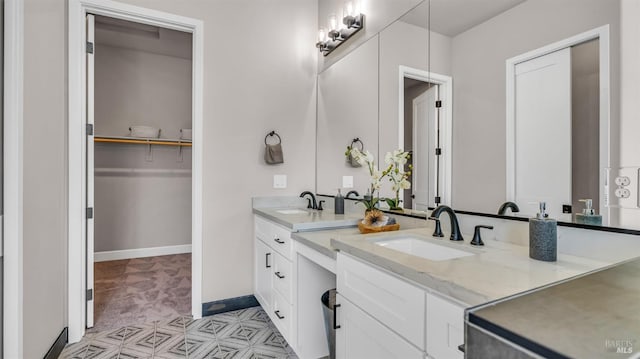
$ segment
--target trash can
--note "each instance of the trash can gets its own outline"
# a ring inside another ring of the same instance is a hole
[[[335,308],[340,305],[336,305],[336,289],[332,289],[327,291],[322,295],[321,300],[323,307],[323,311],[325,327],[330,356],[329,354],[329,359],[335,359],[336,355],[335,350],[336,334],[336,330],[340,327],[336,327],[335,318]]]

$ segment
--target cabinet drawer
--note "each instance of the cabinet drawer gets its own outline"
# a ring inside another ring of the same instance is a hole
[[[291,232],[287,230],[276,225],[272,225],[272,235],[270,239],[271,241],[270,245],[274,250],[282,255],[289,260],[293,259],[292,258],[292,253],[293,249],[291,236]]]
[[[255,236],[266,243],[272,248],[290,261],[292,257],[292,247],[291,232],[288,230],[278,225],[257,216],[254,216],[254,228]]]
[[[337,258],[337,289],[340,294],[357,305],[367,313],[381,322],[421,349],[425,351],[425,300],[426,294],[423,290],[372,266],[361,262],[340,252]]]
[[[272,321],[276,326],[281,333],[288,342],[293,342],[291,337],[292,317],[292,311],[291,306],[279,293],[274,291],[272,294],[272,310],[269,314]]]
[[[278,253],[275,253],[274,257],[273,272],[273,276],[272,280],[274,289],[278,291],[284,298],[286,300],[290,303],[292,302],[292,263],[284,257]]]
[[[434,358],[458,358],[462,359],[464,355],[457,347],[464,343],[464,309],[439,297],[435,296],[431,294],[427,294],[427,336],[426,340],[427,346],[427,354]]]
[[[355,305],[345,298],[338,294],[337,299],[337,304],[339,304],[336,324],[340,326],[336,331],[336,359],[350,359],[354,358],[381,359],[397,358],[408,359],[424,359],[424,353],[368,315]]]

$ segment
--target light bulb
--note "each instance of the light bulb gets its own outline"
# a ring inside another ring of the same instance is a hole
[[[330,30],[337,30],[337,18],[335,14],[331,14],[329,17],[329,26]]]
[[[346,3],[345,1],[344,12],[344,16],[355,16],[354,7],[353,1],[347,1]]]
[[[327,34],[325,29],[324,28],[320,28],[318,31],[318,41],[321,42],[325,42]]]

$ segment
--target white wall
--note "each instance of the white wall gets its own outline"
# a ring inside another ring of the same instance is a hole
[[[67,208],[66,117],[66,0],[31,0],[24,3],[24,106],[23,221],[23,281],[23,318],[24,358],[42,358],[67,323],[66,305],[67,282],[66,278],[67,262],[67,229],[66,218]]]
[[[621,81],[621,111],[619,137],[619,142],[612,142],[612,150],[616,151],[616,144],[619,145],[620,157],[620,167],[640,167],[640,142],[636,136],[640,131],[640,122],[638,118],[640,113],[640,80],[640,66],[640,22],[640,2],[633,0],[621,0],[620,14],[621,18],[621,58],[620,65],[621,73],[620,77]],[[618,214],[621,227],[632,227],[636,229],[640,228],[640,209],[619,209]],[[635,187],[636,194],[640,188]]]
[[[505,91],[505,60],[512,57],[606,24],[611,24],[611,60],[613,65],[619,61],[619,25],[620,9],[617,1],[588,0],[529,0],[453,38],[452,49],[452,68],[454,85],[453,154],[453,180],[452,203],[455,208],[474,211],[494,213],[506,196]],[[617,133],[617,126],[619,95],[619,79],[618,66],[611,67],[611,105],[612,133]],[[611,143],[618,143],[614,135]]]
[[[97,135],[112,136],[128,136],[130,126],[137,125],[153,126],[161,128],[161,138],[180,138],[179,128],[191,128],[191,59],[187,59],[116,47],[101,44],[97,35],[95,50],[95,111],[96,119],[95,130]]]

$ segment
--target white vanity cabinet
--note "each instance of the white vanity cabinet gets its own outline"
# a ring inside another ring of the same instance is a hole
[[[292,326],[293,321],[292,296],[293,285],[292,254],[292,245],[291,232],[280,226],[256,216],[254,220],[255,246],[254,268],[255,272],[254,291],[256,298],[278,329],[289,343],[294,342]]]
[[[410,283],[387,271],[343,253],[339,253],[337,261],[337,288],[338,292],[337,325],[341,327],[336,331],[337,358],[342,359],[364,357],[379,358],[463,358],[463,353],[456,348],[464,342],[463,331],[463,308],[440,297],[430,291]]]

